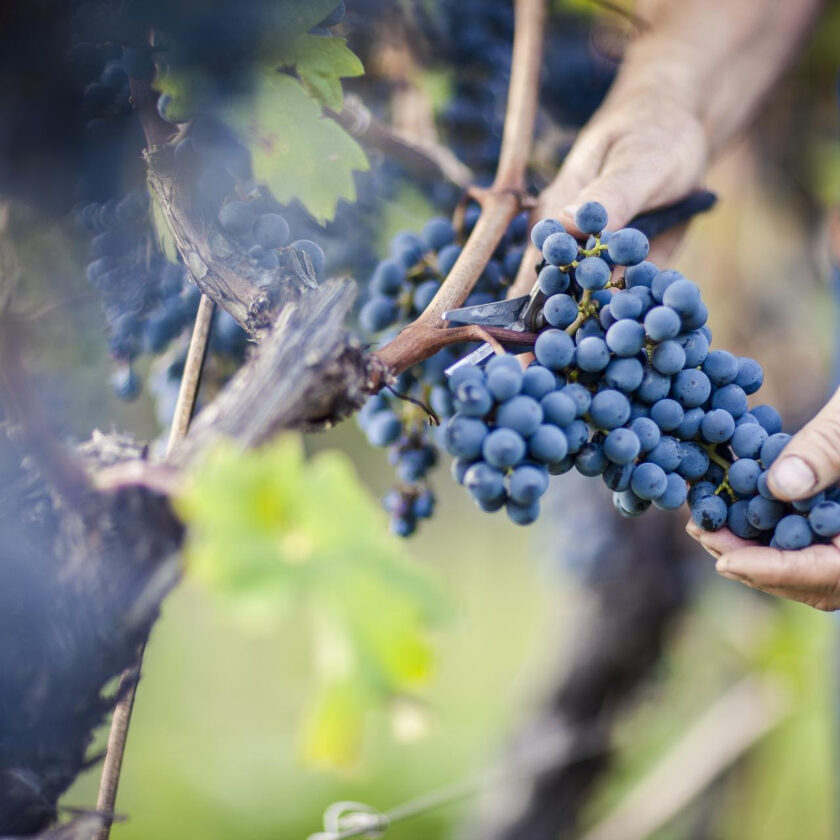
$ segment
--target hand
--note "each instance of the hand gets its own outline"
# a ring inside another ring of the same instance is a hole
[[[714,533],[701,531],[692,521],[686,529],[717,560],[716,569],[723,576],[777,596],[799,601],[820,610],[829,611],[840,609],[840,536],[830,542],[795,551],[781,551],[738,538],[726,529]],[[789,501],[806,498],[835,483],[840,477],[840,389],[826,406],[791,440],[771,467],[768,477],[769,487],[778,498]]]
[[[542,194],[538,215],[556,217],[574,234],[578,233],[573,218],[575,210],[586,201],[598,201],[608,210],[610,230],[618,230],[642,211],[676,201],[703,184],[708,161],[709,145],[704,127],[688,105],[693,98],[671,89],[664,91],[653,85],[618,85],[579,136],[554,181]]]

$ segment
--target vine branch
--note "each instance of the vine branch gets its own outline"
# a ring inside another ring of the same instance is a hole
[[[450,149],[436,142],[413,136],[376,118],[357,96],[347,95],[342,112],[327,111],[346,130],[365,145],[379,150],[398,161],[416,176],[423,179],[444,179],[462,189],[467,189],[473,178],[473,172]]]
[[[428,349],[436,343],[435,332],[446,326],[441,316],[447,311],[461,306],[472,290],[510,223],[525,203],[524,178],[530,151],[537,108],[545,16],[545,0],[515,0],[515,29],[511,76],[500,157],[494,182],[491,189],[473,192],[482,212],[456,263],[425,311],[393,340],[375,354],[384,369],[394,375],[437,351]]]

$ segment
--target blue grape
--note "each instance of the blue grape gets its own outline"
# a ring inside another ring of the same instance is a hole
[[[814,533],[822,537],[830,538],[840,534],[840,504],[835,501],[821,501],[810,510],[808,516],[808,520]]]
[[[545,259],[551,264],[560,267],[564,267],[569,265],[574,262],[578,254],[578,245],[575,239],[567,233],[561,232],[549,234],[542,246],[542,252]]]
[[[592,372],[597,372],[605,369],[609,363],[610,359],[610,351],[603,339],[595,337],[587,337],[582,340],[576,349],[575,358],[576,365],[582,370]]]
[[[316,277],[322,276],[326,262],[326,258],[324,252],[318,244],[311,240],[307,239],[300,239],[291,243],[290,247],[306,254],[311,264]]]
[[[506,427],[518,432],[521,436],[526,438],[532,434],[543,421],[543,411],[539,402],[529,396],[519,395],[504,402],[497,408],[496,421],[499,427]]]
[[[564,293],[569,289],[570,283],[569,272],[564,272],[555,266],[551,265],[546,265],[540,272],[538,276],[538,283],[541,291],[548,296],[552,296]],[[577,311],[577,303],[575,303],[575,308]]]
[[[540,400],[545,396],[553,392],[557,385],[557,381],[553,373],[546,368],[538,364],[533,364],[524,371],[522,378],[522,384],[521,389],[522,393],[535,399]]]
[[[445,441],[447,449],[451,454],[462,458],[477,459],[481,453],[483,444],[488,436],[488,427],[479,419],[456,414],[450,420],[447,426]],[[524,442],[522,446],[524,454]]]
[[[675,400],[669,398],[665,398],[656,402],[651,406],[650,413],[650,419],[654,422],[664,431],[674,431],[679,427],[684,418],[684,411],[681,405]]]
[[[512,398],[520,392],[524,378],[524,373],[519,363],[514,357],[506,356],[495,356],[487,365],[487,386],[492,395],[499,403]]]
[[[542,331],[536,341],[534,350],[538,361],[545,366],[553,370],[560,370],[570,364],[574,355],[575,348],[572,339],[564,332],[554,329]]]
[[[777,524],[774,533],[774,540],[778,548],[785,550],[795,550],[805,548],[813,542],[813,533],[806,518],[798,514],[791,514],[783,517]]]
[[[610,310],[616,320],[627,319],[636,319],[641,316],[643,307],[640,297],[628,291],[620,291],[613,295],[610,304]]]
[[[613,262],[619,265],[630,266],[638,264],[645,260],[649,251],[649,244],[647,239],[640,231],[630,228],[615,231],[609,239],[608,248],[608,253]]]
[[[684,440],[690,440],[696,438],[699,433],[702,421],[705,416],[704,410],[699,407],[695,407],[685,410],[683,419],[677,427],[675,431],[677,437]]]
[[[661,496],[667,490],[667,477],[665,471],[657,464],[645,462],[635,466],[631,480],[631,490],[641,499],[653,501]]]
[[[712,395],[711,402],[712,408],[724,409],[736,419],[737,419],[746,413],[748,407],[747,396],[743,390],[736,384],[729,384],[717,389]]]
[[[666,340],[657,345],[654,349],[651,357],[651,361],[654,367],[661,373],[667,375],[674,375],[685,367],[686,357],[683,347],[676,340]]]
[[[644,329],[637,321],[630,319],[622,319],[613,324],[606,333],[606,343],[610,350],[620,356],[628,357],[633,356],[640,352],[644,345]]]
[[[674,376],[671,387],[671,395],[685,408],[690,408],[702,406],[708,400],[711,393],[711,384],[706,374],[699,370],[691,369],[685,369]]]
[[[534,503],[544,494],[548,487],[549,477],[545,469],[526,464],[515,468],[511,474],[509,482],[509,493],[511,500],[519,505],[526,506]]]
[[[233,201],[225,204],[219,212],[218,219],[225,231],[234,236],[242,236],[250,233],[255,220],[254,211],[247,202]]]
[[[491,501],[504,495],[504,473],[481,460],[467,467],[463,475],[462,483],[474,498],[483,501]]]
[[[602,474],[608,467],[609,463],[602,444],[595,441],[590,441],[583,445],[575,458],[575,468],[582,474],[589,477],[593,477]]]
[[[683,455],[683,450],[679,441],[675,438],[669,435],[663,435],[658,443],[646,456],[646,461],[658,465],[667,473],[675,471],[680,465]]]
[[[749,503],[745,500],[739,500],[732,504],[729,509],[727,516],[727,527],[737,536],[743,539],[753,539],[761,533],[749,520],[747,512]]]
[[[252,234],[256,243],[267,249],[273,249],[281,247],[288,242],[290,232],[288,223],[281,215],[274,213],[264,213],[258,217],[254,223]]]
[[[529,453],[535,460],[546,463],[555,463],[564,459],[568,453],[568,442],[566,436],[557,426],[549,424],[541,424],[529,438],[527,444]]]
[[[442,217],[438,217],[430,220],[425,224],[420,234],[428,250],[435,251],[440,251],[454,241],[455,236],[455,232],[451,222],[447,219]]]
[[[359,322],[363,329],[369,332],[379,332],[387,328],[396,321],[398,314],[397,306],[392,299],[384,296],[377,295],[369,299],[363,306],[359,314]]]
[[[623,425],[628,421],[630,413],[630,403],[626,396],[620,392],[612,389],[606,389],[596,394],[592,399],[589,411],[590,418],[596,427],[607,430],[611,430]]]
[[[645,368],[643,379],[636,393],[637,399],[646,403],[653,404],[666,397],[672,389],[672,383],[671,379],[652,368]]]
[[[614,507],[620,514],[626,517],[636,517],[642,514],[652,505],[650,500],[641,498],[629,489],[622,492],[614,493],[613,498]]]
[[[696,481],[700,479],[707,473],[710,462],[709,456],[705,449],[699,444],[689,440],[681,445],[681,457],[680,462],[675,471],[684,479],[688,481]]]
[[[679,334],[681,327],[679,315],[671,308],[664,306],[656,306],[646,314],[644,321],[644,331],[654,341],[663,341],[674,338]]]
[[[722,443],[728,441],[734,432],[735,428],[735,424],[734,419],[730,413],[722,409],[713,409],[706,413],[701,424],[701,434],[704,440],[710,443]]]
[[[692,519],[702,529],[706,531],[717,531],[723,527],[727,519],[727,507],[724,501],[717,495],[707,495],[696,499],[691,508]]]
[[[565,233],[565,227],[559,222],[552,219],[544,219],[537,222],[531,231],[530,238],[533,245],[541,251],[548,236],[557,233]]]
[[[399,418],[392,412],[388,410],[383,410],[372,415],[366,425],[367,438],[372,445],[378,447],[384,447],[394,442],[399,438],[402,428]]]
[[[756,492],[758,478],[762,471],[761,465],[755,460],[748,458],[738,458],[730,467],[728,473],[728,479],[731,487],[738,494],[744,496],[753,496]]]
[[[747,395],[751,395],[760,389],[764,379],[764,373],[760,364],[751,358],[746,357],[742,357],[738,359],[738,372],[735,380],[735,384],[741,387]]]
[[[713,384],[719,387],[733,383],[737,377],[739,366],[736,357],[724,350],[716,350],[710,352],[703,363],[702,368]]]
[[[644,375],[644,368],[637,358],[618,358],[612,360],[606,368],[604,379],[608,386],[628,394],[633,392],[641,385]]]
[[[485,386],[480,383],[471,381],[460,384],[456,389],[454,396],[454,405],[457,411],[463,415],[481,418],[488,414],[493,405],[493,398]]]
[[[392,297],[398,294],[402,287],[405,278],[403,273],[398,265],[392,259],[386,259],[377,264],[370,282],[370,286],[372,290],[386,296]]]
[[[764,467],[768,468],[776,459],[787,444],[791,437],[789,434],[781,433],[771,434],[761,447],[760,460]]]
[[[573,323],[578,315],[578,304],[573,298],[565,294],[555,294],[546,301],[543,309],[543,313],[546,320],[551,326],[563,329]]]
[[[650,289],[652,284],[653,278],[657,275],[658,271],[657,267],[652,263],[647,261],[643,261],[635,265],[627,268],[624,275],[625,285],[628,290],[640,286]]]
[[[568,394],[561,391],[554,391],[544,396],[540,403],[543,410],[545,421],[549,422],[561,427],[567,426],[574,420],[578,413],[576,403]]]
[[[657,498],[652,502],[655,506],[661,509],[670,511],[677,510],[685,503],[688,489],[684,479],[676,474],[672,473],[667,475],[667,482],[665,491]]]
[[[758,459],[760,456],[761,448],[768,437],[767,433],[758,423],[738,426],[733,434],[730,444],[735,455],[739,458],[747,458]]]
[[[638,417],[632,421],[629,428],[636,435],[640,442],[640,448],[643,453],[652,451],[659,443],[661,439],[661,433],[658,427],[654,421],[646,417]]]
[[[587,257],[579,262],[575,270],[575,278],[578,284],[585,290],[594,291],[602,289],[606,286],[609,281],[611,272],[610,266],[602,259],[598,257]]]
[[[578,417],[584,415],[590,408],[592,397],[589,391],[583,386],[577,383],[571,383],[564,386],[560,392],[572,399],[575,404]]]
[[[749,500],[747,512],[748,519],[752,525],[762,531],[772,530],[782,518],[785,512],[783,504],[779,501],[766,499],[762,496],[756,496]]]
[[[650,286],[653,299],[658,303],[662,303],[666,289],[672,284],[685,279],[683,275],[678,271],[671,269],[657,271],[653,277]]]
[[[623,465],[633,461],[638,455],[641,449],[641,442],[635,433],[629,429],[623,428],[617,428],[609,432],[603,444],[604,453],[609,460],[616,464]]]
[[[634,462],[629,462],[624,464],[610,463],[602,475],[604,483],[609,489],[615,492],[622,492],[629,489],[633,471],[635,467]]]
[[[526,453],[526,445],[521,435],[509,428],[496,428],[489,432],[483,440],[481,448],[481,452],[485,460],[490,464],[501,469],[506,469],[514,466],[520,462]]]
[[[760,405],[754,407],[750,410],[750,414],[755,417],[759,424],[767,431],[768,435],[773,435],[781,432],[783,427],[781,417],[776,409],[768,405]]]
[[[519,505],[511,499],[506,502],[506,512],[509,518],[513,523],[524,526],[531,524],[537,520],[540,512],[540,506],[538,501],[528,505]]]
[[[663,304],[673,309],[682,317],[688,317],[695,313],[702,302],[700,291],[696,284],[686,279],[680,279],[668,285],[663,293],[662,300]]]
[[[583,204],[578,208],[574,215],[575,226],[583,233],[590,235],[597,235],[606,227],[607,221],[607,213],[605,208],[598,202],[591,201]]]
[[[677,337],[677,339],[682,345],[686,355],[685,368],[691,368],[700,366],[707,357],[709,350],[709,342],[705,335],[699,330],[696,330]]]

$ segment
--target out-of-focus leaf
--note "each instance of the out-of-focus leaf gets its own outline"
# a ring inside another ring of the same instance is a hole
[[[308,766],[326,769],[349,767],[358,759],[363,737],[363,724],[365,713],[372,701],[358,681],[349,680],[327,684],[307,712],[302,726],[301,757]]]
[[[321,764],[345,764],[355,758],[365,710],[420,688],[431,672],[434,657],[428,629],[442,613],[441,597],[426,575],[406,561],[402,544],[388,534],[381,509],[360,485],[349,460],[342,454],[327,450],[306,461],[299,438],[291,434],[258,451],[242,452],[226,443],[209,452],[176,502],[179,512],[189,527],[185,553],[188,574],[223,596],[243,614],[264,621],[273,614],[278,619],[289,604],[306,604],[318,619],[317,660],[322,688],[303,735],[303,755]]]
[[[227,110],[226,119],[251,150],[255,177],[269,185],[277,199],[286,204],[297,198],[320,221],[331,219],[340,198],[355,200],[354,172],[368,169],[368,162],[360,146],[334,121],[323,117],[319,104],[309,97],[298,81],[284,74],[264,72],[255,87],[252,98],[239,100]]]

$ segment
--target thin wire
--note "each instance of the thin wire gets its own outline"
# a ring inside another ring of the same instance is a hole
[[[549,769],[555,769],[603,754],[604,746],[601,729],[594,724],[573,734],[565,725],[540,738],[538,745],[500,766],[474,774],[456,783],[430,791],[382,813],[364,803],[346,802],[333,803],[324,811],[324,830],[308,836],[307,840],[350,840],[361,837],[382,837],[392,824],[416,817],[479,795],[505,782],[534,778]]]

